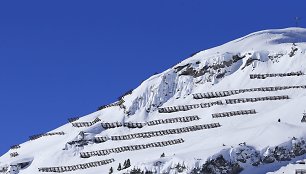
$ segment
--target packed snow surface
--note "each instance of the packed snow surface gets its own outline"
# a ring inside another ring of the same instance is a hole
[[[10,150],[0,158],[0,172],[27,174],[44,173],[39,168],[49,167],[72,166],[110,159],[115,160],[107,164],[72,170],[65,173],[89,174],[108,173],[112,166],[114,173],[122,173],[131,171],[134,167],[158,173],[169,172],[175,173],[174,168],[179,163],[187,167],[181,173],[190,173],[194,167],[201,167],[208,159],[212,159],[219,155],[223,156],[225,160],[232,161],[238,158],[238,151],[243,151],[247,154],[257,154],[261,156],[268,156],[275,147],[280,146],[290,149],[295,145],[294,139],[301,141],[306,138],[306,123],[301,121],[305,112],[306,92],[306,87],[267,91],[257,91],[241,92],[233,95],[210,98],[195,99],[193,94],[265,87],[294,86],[306,86],[306,69],[306,29],[300,28],[287,28],[256,32],[214,48],[202,51],[159,74],[152,76],[131,92],[123,96],[121,101],[78,119],[49,132],[50,133],[28,141]],[[294,164],[299,160],[303,160],[306,156],[302,154],[291,159],[253,165],[258,157],[253,156],[245,162],[238,162],[243,168],[242,173],[291,173],[298,169],[306,169],[306,164]],[[112,136],[126,135],[145,132],[183,128],[196,125],[205,125],[218,122],[219,127],[146,137],[138,137],[125,140],[111,140]],[[123,151],[119,153],[115,152],[100,156],[96,154],[86,158],[81,158],[80,154],[131,145],[142,145],[157,142],[167,141],[183,138],[183,142],[165,146]],[[215,102],[222,100],[222,105],[214,105],[207,107],[196,107],[188,110],[168,113],[159,113],[160,108]],[[257,101],[251,102],[241,102],[234,104],[225,103],[227,99],[251,98],[259,98],[269,96],[288,96],[290,99]],[[154,120],[160,120],[197,115],[199,119],[188,121],[178,121],[174,123],[165,123],[154,125],[144,124]],[[250,114],[213,118],[211,114],[252,109],[256,110],[256,114]],[[108,129],[101,127],[102,123],[116,123],[143,123],[142,128],[130,128],[123,126]],[[123,162],[130,158],[131,166],[118,172],[117,168],[120,162],[123,166]],[[264,79],[258,78],[250,79],[251,74],[283,74],[271,77],[266,75]],[[93,141],[95,137],[106,137],[107,141],[99,143]],[[87,127],[76,127],[71,124],[82,122],[88,123]],[[295,75],[296,71],[303,75]],[[51,134],[61,132],[65,134]],[[283,75],[291,72],[291,75]],[[164,153],[164,157],[160,156]]]

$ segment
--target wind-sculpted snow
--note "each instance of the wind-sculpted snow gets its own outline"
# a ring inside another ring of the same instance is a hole
[[[305,54],[305,48],[301,48],[295,43],[306,41],[305,31],[301,29],[290,29],[286,30],[271,30],[255,33],[237,40],[212,49],[201,52],[190,58],[185,60],[172,68],[160,74],[153,76],[143,83],[134,91],[134,95],[126,98],[131,101],[125,103],[128,109],[128,113],[131,115],[135,114],[138,110],[143,109],[147,112],[154,111],[172,98],[182,98],[187,96],[192,93],[199,84],[215,84],[225,77],[243,70],[249,66],[252,71],[262,62],[266,62],[270,64],[272,62],[279,62],[282,57],[292,57],[296,51],[300,50]],[[256,50],[257,46],[261,49]],[[297,38],[293,36],[299,36]],[[241,49],[242,45],[244,49]]]
[[[32,137],[33,140],[12,146],[10,150],[0,158],[0,173],[11,174],[32,174],[48,172],[64,172],[75,174],[118,173],[133,173],[150,172],[172,174],[176,173],[189,174],[216,174],[227,173],[258,174],[270,172],[284,173],[293,173],[298,166],[291,164],[298,160],[306,159],[306,105],[305,75],[306,65],[306,29],[298,28],[289,28],[278,30],[268,30],[257,32],[224,44],[220,46],[199,52],[161,73],[152,76],[133,90],[129,90],[116,101],[110,104],[100,106],[96,112],[83,116],[68,119],[69,123],[49,132]],[[38,127],[49,123],[37,123]],[[105,162],[108,158],[112,161]]]
[[[168,70],[166,73],[160,74],[153,77],[141,84],[141,86],[134,90],[132,96],[124,98],[126,100],[132,100],[131,103],[124,104],[127,106],[129,115],[132,115],[136,113],[136,111],[141,109],[147,111],[145,112],[155,111],[157,107],[161,106],[170,99],[175,96],[178,97],[188,96],[191,92],[193,84],[193,77],[181,77],[176,73],[172,70]],[[133,97],[137,97],[134,99]]]

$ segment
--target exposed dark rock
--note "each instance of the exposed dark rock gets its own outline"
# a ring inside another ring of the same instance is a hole
[[[246,57],[245,55],[244,55],[240,57],[239,55],[235,55],[231,58],[233,59],[233,63],[234,63]]]
[[[252,62],[256,61],[255,60],[259,61],[259,59],[257,59],[249,58],[246,62],[244,68],[243,66],[242,70],[248,66],[252,64]]]
[[[240,173],[243,169],[238,163],[233,163],[226,161],[222,155],[221,155],[216,158],[212,160],[207,161],[204,165],[203,163],[202,169],[200,173],[203,174],[220,174],[224,173],[229,174],[236,174]]]
[[[296,53],[297,50],[298,52],[298,48],[294,46],[296,46],[294,43],[293,46],[292,45],[291,50],[289,54],[289,57],[293,57]]]
[[[219,74],[215,77],[218,78],[223,78],[225,76],[226,72],[224,72]]]
[[[272,156],[267,156],[263,158],[262,162],[265,163],[271,163],[275,162],[275,158]]]
[[[210,65],[205,65],[203,68],[199,69],[198,70],[191,66],[191,64],[187,64],[182,66],[179,66],[174,68],[176,73],[180,72],[179,76],[186,75],[191,76],[195,78],[202,76],[207,73],[212,76],[213,75],[217,72],[214,71],[217,71],[221,72],[221,69],[232,66],[232,64],[237,62],[242,59],[246,57],[245,55],[241,56],[237,55],[233,55],[231,60],[226,61],[222,61],[221,63]],[[218,74],[216,78],[220,78],[224,77],[225,73],[220,73],[222,74]],[[199,64],[201,62],[196,62],[196,64]],[[212,69],[213,71],[211,71]]]
[[[259,161],[252,163],[252,166],[259,166],[260,165],[260,161]]]
[[[190,66],[190,64],[188,64],[184,65],[175,67],[174,66],[175,72],[179,72],[180,71],[186,67]]]

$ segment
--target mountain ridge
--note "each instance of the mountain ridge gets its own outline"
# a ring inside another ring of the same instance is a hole
[[[270,157],[277,161],[282,158],[270,154],[281,152],[276,147],[294,140],[298,143],[284,146],[290,150],[296,150],[293,145],[299,144],[300,151],[306,150],[303,142],[306,135],[306,130],[301,122],[304,109],[303,103],[306,99],[304,70],[306,65],[304,58],[306,47],[306,29],[300,28],[289,28],[285,29],[259,31],[207,50],[201,51],[159,74],[154,75],[146,80],[135,89],[120,97],[119,101],[108,107],[101,107],[98,111],[75,120],[54,130],[48,134],[39,135],[38,138],[21,144],[19,148],[13,148],[0,158],[0,166],[7,167],[8,173],[39,173],[38,168],[61,166],[73,166],[84,163],[86,169],[76,169],[67,173],[96,173],[100,171],[107,173],[110,167],[117,168],[118,164],[130,158],[132,167],[115,173],[131,172],[133,167],[148,171],[163,172],[174,172],[180,170],[184,173],[190,173],[196,167],[203,172],[209,172],[221,173],[223,169],[229,172],[272,172],[278,169],[272,166],[266,167],[269,163],[264,162],[265,157]],[[117,153],[109,154],[104,158],[97,156],[86,158],[80,158],[80,154],[87,152],[93,152],[109,148],[118,146]],[[201,93],[235,90],[239,92],[229,95],[195,99],[193,94]],[[240,161],[235,158],[229,158],[228,155],[240,150],[248,152],[254,159],[249,162]],[[240,89],[250,89],[286,86],[291,88],[245,92]],[[233,115],[220,118],[211,117],[214,113],[228,113]],[[254,109],[256,114],[241,115],[240,110]],[[297,154],[285,153],[286,160],[295,160]],[[185,117],[193,115],[199,116],[198,120],[188,120],[178,117]],[[144,150],[125,150],[118,147],[132,146]],[[171,113],[161,113],[158,109],[171,107]],[[151,126],[146,123],[158,120],[163,120],[161,124]],[[175,144],[166,140],[183,139],[183,143]],[[154,149],[154,142],[164,142],[172,145],[159,145]],[[114,123],[115,127],[102,127],[107,123]],[[101,166],[98,161],[106,163],[104,159],[110,159],[107,164]],[[128,139],[118,140],[114,137],[124,136]],[[252,79],[250,75],[257,75],[261,79]],[[73,126],[73,123],[80,123],[81,127]],[[277,96],[289,96],[281,100]],[[294,115],[289,119],[286,114]],[[269,153],[265,153],[268,149],[273,149]],[[229,100],[239,103],[231,104]],[[233,117],[234,111],[239,115]],[[138,134],[144,132],[150,132],[143,135]],[[86,167],[89,164],[97,167]],[[144,125],[136,125],[136,123],[144,123]],[[184,163],[184,167],[176,165]],[[167,123],[164,119],[171,119]],[[166,157],[159,157],[164,153]],[[221,126],[212,125],[211,124],[215,123]],[[145,144],[152,147],[146,148]],[[124,123],[135,123],[130,125]],[[242,100],[238,102],[237,98]]]

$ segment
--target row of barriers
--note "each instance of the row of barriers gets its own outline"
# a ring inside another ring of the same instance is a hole
[[[68,166],[52,167],[48,167],[38,168],[38,171],[41,172],[52,172],[59,173],[73,171],[85,169],[94,167],[98,167],[104,165],[114,162],[115,161],[112,157],[112,159],[108,159],[100,161],[91,162],[87,163],[74,165]]]
[[[240,115],[256,114],[256,113],[255,109],[250,109],[252,110],[245,110],[233,111],[220,113],[216,113],[212,114],[212,118],[227,117],[235,116]]]
[[[152,126],[160,124],[174,123],[179,122],[188,122],[201,119],[197,116],[187,116],[183,117],[180,117],[165,119],[154,120],[142,123],[134,123],[130,122],[124,123],[119,122],[105,123],[101,123],[102,127],[106,129],[114,128],[119,127],[137,128],[141,128],[147,125],[148,126]]]
[[[206,129],[216,128],[222,126],[218,123],[212,123],[210,124],[196,125],[185,127],[180,128],[170,129],[155,131],[145,132],[130,134],[125,135],[111,136],[111,140],[116,141],[123,140],[127,140],[139,138],[149,138],[157,136],[163,136],[173,134],[177,134],[189,132],[201,130]]]
[[[195,115],[196,116],[191,116],[179,117],[164,119],[154,120],[147,122],[148,127],[149,126],[152,126],[160,124],[174,123],[181,122],[188,122],[197,120],[201,119],[199,117]]]
[[[262,101],[273,100],[282,100],[289,99],[289,96],[287,95],[284,95],[280,96],[270,96],[262,97],[246,98],[230,99],[226,99],[226,104],[235,104],[239,103],[254,102]]]
[[[284,73],[279,73],[263,74],[250,74],[250,79],[266,79],[268,77],[280,77],[293,76],[297,76],[304,75],[304,73],[300,71],[296,72]]]
[[[121,98],[120,100],[110,104],[104,105],[99,107],[98,110],[100,110],[111,107],[115,106],[119,106],[123,104],[124,102],[123,98],[122,100]]]
[[[150,126],[161,124],[173,123],[180,122],[188,122],[201,119],[197,116],[188,116],[184,117],[178,117],[166,119],[155,120],[151,121],[148,122],[147,125]],[[94,143],[102,143],[107,141],[110,139],[107,137],[94,137],[93,140]],[[72,141],[68,142],[69,145],[80,144],[88,144],[82,140],[78,140],[76,141]],[[167,130],[164,132],[157,132],[156,135],[163,135],[167,134]],[[203,126],[209,128],[210,128],[214,126],[206,125],[208,126]],[[180,130],[174,130],[174,132],[180,132]],[[121,139],[127,139],[124,137],[122,138],[118,138]],[[114,136],[112,139],[116,139]],[[143,133],[146,134],[147,134],[147,132]],[[141,136],[142,136],[141,132],[140,135]],[[90,141],[92,141],[91,139]],[[169,133],[169,130],[168,131]],[[170,133],[171,135],[171,132]]]
[[[136,128],[141,128],[147,124],[145,123],[135,123],[129,122],[125,123],[117,122],[113,122],[111,123],[101,123],[101,124],[104,129],[108,129],[112,128],[121,127]]]
[[[181,111],[185,111],[198,108],[206,108],[216,105],[223,105],[222,101],[221,100],[217,100],[219,101],[205,103],[189,105],[175,106],[170,107],[158,108],[158,112],[161,113],[169,113]]]
[[[89,127],[97,123],[98,122],[102,121],[97,117],[97,119],[96,117],[93,121],[89,122],[75,122],[71,123],[73,127],[78,127],[76,128],[83,127]]]
[[[199,93],[193,94],[193,98],[195,99],[212,98],[216,98],[229,96],[233,95],[247,92],[262,91],[275,91],[291,89],[297,89],[299,88],[306,89],[306,85],[301,85],[299,86],[284,86],[266,87],[253,88],[245,89],[233,90],[223,91],[211,92],[203,93]]]
[[[61,135],[65,135],[65,133],[63,132],[49,132],[51,133],[40,134],[34,135],[29,137],[30,140],[35,140],[42,137],[47,136]]]
[[[119,153],[127,151],[133,151],[145,149],[159,147],[163,147],[178,144],[182,143],[185,141],[181,138],[179,139],[170,140],[166,141],[156,142],[144,144],[139,145],[135,145],[125,146],[114,148],[102,150],[87,152],[80,152],[80,157],[83,158],[88,158],[94,156],[103,156],[108,155],[112,153]]]

